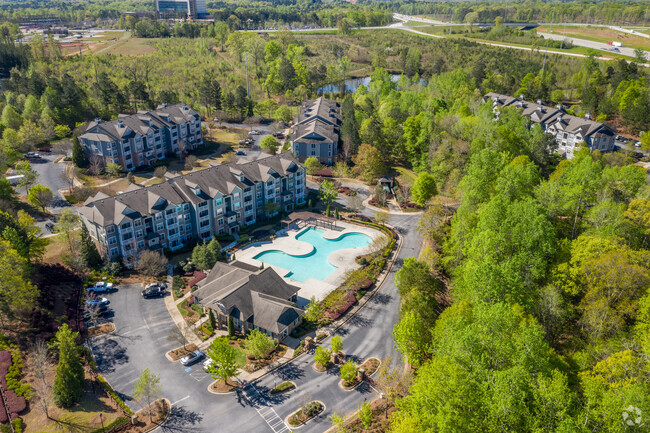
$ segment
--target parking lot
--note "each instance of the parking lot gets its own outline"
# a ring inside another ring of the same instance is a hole
[[[260,419],[241,394],[215,395],[208,392],[207,388],[213,379],[202,370],[202,361],[187,367],[178,362],[172,363],[166,359],[165,352],[180,346],[175,325],[172,321],[162,298],[143,299],[140,293],[142,289],[139,284],[118,286],[116,291],[102,295],[110,301],[108,306],[113,312],[113,318],[116,328],[116,332],[91,339],[92,350],[100,372],[130,408],[140,410],[140,405],[131,398],[135,381],[145,367],[160,376],[162,388],[161,395],[169,399],[173,406],[171,417],[165,426],[165,430],[188,432],[214,432],[217,425],[220,431],[236,431],[230,429],[222,430],[223,426],[237,426],[238,431],[260,431]]]

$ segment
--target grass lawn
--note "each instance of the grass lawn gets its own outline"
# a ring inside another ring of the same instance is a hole
[[[55,264],[61,262],[61,257],[63,254],[68,252],[68,244],[64,237],[64,236],[57,235],[48,238],[49,242],[45,249],[43,260],[44,263]]]
[[[110,196],[114,196],[121,192],[123,192],[128,188],[129,184],[128,179],[124,178],[105,186],[99,187],[100,191]]]
[[[617,41],[622,42],[624,47],[635,48],[640,48],[646,50],[650,50],[650,39],[619,31],[604,27],[572,27],[554,26],[550,28],[547,26],[540,26],[537,30],[541,32],[565,35],[569,38],[575,38],[588,40],[605,43],[612,41]]]
[[[131,37],[130,33],[126,32],[117,41],[98,44],[95,44],[92,48],[93,53],[103,55],[109,54],[122,55],[139,55],[152,53],[158,50],[151,44],[158,39],[153,38],[149,39]]]

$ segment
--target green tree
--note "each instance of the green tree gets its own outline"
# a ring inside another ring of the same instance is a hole
[[[53,194],[49,187],[41,184],[37,184],[29,189],[27,199],[29,203],[37,207],[41,208],[42,212],[46,212],[46,207],[52,203],[53,199]]]
[[[324,180],[321,184],[319,188],[319,199],[325,204],[329,207],[332,203],[338,196],[338,192],[333,182],[326,180]]]
[[[5,105],[3,109],[0,119],[5,126],[14,130],[18,130],[23,122],[22,118],[13,106],[9,105]]]
[[[279,144],[276,139],[272,136],[271,135],[267,135],[261,140],[260,145],[261,148],[272,154],[275,154],[279,146]]]
[[[307,174],[312,175],[317,171],[321,169],[322,165],[316,157],[310,157],[305,160],[304,164],[306,168]]]
[[[68,408],[74,405],[80,398],[83,392],[84,376],[84,371],[80,357],[79,349],[75,341],[78,337],[78,333],[71,330],[67,324],[63,324],[56,333],[55,344],[58,348],[59,356],[59,361],[56,371],[56,375],[53,387],[53,399],[56,405],[64,408]]]
[[[256,359],[260,359],[267,356],[278,344],[271,338],[257,329],[253,329],[247,336],[244,345],[246,353],[252,356]]]
[[[370,405],[366,400],[360,406],[358,410],[358,415],[364,427],[364,429],[368,430],[372,423],[373,414]]]
[[[2,177],[0,179],[0,200],[9,203],[15,203],[17,199],[17,194],[10,182],[6,178]]]
[[[398,322],[393,329],[393,337],[396,347],[404,356],[409,363],[416,367],[420,366],[425,358],[430,338],[430,334],[424,322],[415,311],[405,311]]]
[[[278,120],[280,120],[284,122],[290,122],[293,116],[289,107],[285,105],[281,105],[275,110],[274,114],[274,118]]]
[[[15,169],[16,173],[23,176],[17,186],[25,187],[25,192],[27,193],[29,187],[35,183],[39,176],[38,172],[33,169],[28,161],[21,161],[16,164]]]
[[[29,262],[16,251],[8,241],[0,240],[0,320],[5,327],[5,320],[13,317],[17,312],[30,310],[34,306],[39,295],[38,289],[29,282]]]
[[[333,353],[340,353],[342,350],[342,339],[340,336],[336,335],[331,338],[331,348]]]
[[[96,269],[102,263],[102,259],[93,240],[92,239],[86,225],[82,223],[81,226],[81,233],[79,247],[80,258],[84,266],[88,269]]]
[[[323,367],[327,367],[330,362],[331,357],[332,353],[331,350],[325,348],[321,346],[317,346],[315,350],[314,361],[319,365]]]
[[[74,165],[80,168],[87,167],[88,161],[78,138],[76,134],[72,138],[73,143],[72,150],[72,161]]]
[[[375,213],[375,217],[374,219],[377,224],[384,225],[389,221],[390,215],[386,212],[381,211]]]
[[[353,159],[356,165],[356,170],[363,179],[367,181],[372,181],[386,172],[386,166],[383,157],[377,148],[367,144],[362,144],[359,148],[357,155]]]
[[[122,168],[119,164],[110,162],[112,163],[107,164],[105,168],[105,172],[110,176],[116,177],[119,176],[120,172],[121,172]]]
[[[153,411],[152,404],[159,396],[161,389],[160,379],[159,376],[153,373],[148,368],[144,368],[134,386],[134,398],[139,401],[142,406],[144,406],[149,416],[151,422],[153,422]]]
[[[202,101],[210,113],[221,110],[222,106],[222,92],[220,84],[213,74],[203,76],[199,85],[199,93]]]
[[[242,352],[235,347],[229,345],[228,339],[224,337],[219,337],[214,339],[207,351],[208,357],[213,361],[207,371],[215,379],[220,379],[227,383],[228,379],[236,375],[237,370],[245,365],[245,359]]]
[[[77,228],[79,224],[80,220],[79,216],[73,211],[69,208],[65,208],[59,216],[55,230],[56,232],[61,234],[66,240],[71,254],[75,250],[74,245],[74,232]]]
[[[341,377],[346,384],[349,384],[355,381],[356,379],[358,368],[354,361],[351,359],[341,366],[340,371]]]
[[[213,311],[212,308],[209,308],[209,322],[210,328],[214,330],[214,328],[215,330],[217,325],[215,316]]]
[[[235,334],[235,331],[233,322],[232,317],[228,317],[227,326],[228,334],[229,338],[233,338]]]
[[[414,202],[422,207],[437,193],[436,182],[434,176],[426,172],[421,172],[416,179],[411,190],[411,195]]]

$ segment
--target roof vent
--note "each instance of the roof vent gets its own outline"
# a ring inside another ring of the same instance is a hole
[[[168,104],[165,102],[164,102],[161,104],[162,108],[166,108]]]
[[[190,109],[186,106],[188,105],[183,105],[182,108],[183,111],[187,111]]]
[[[118,119],[117,124],[119,128],[123,128],[125,127],[123,121],[119,120]]]
[[[557,109],[561,109],[563,108],[562,104],[557,104],[556,107]]]
[[[542,105],[542,101],[543,100],[539,99],[535,102],[539,105]]]
[[[587,112],[584,117],[587,119],[591,120],[591,114]]]
[[[100,118],[96,118],[95,117],[94,122],[98,124],[102,123],[102,119]]]
[[[519,98],[522,100],[526,99],[525,98],[525,95],[524,94],[520,94]]]

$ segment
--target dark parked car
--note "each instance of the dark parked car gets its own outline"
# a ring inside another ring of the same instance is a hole
[[[236,155],[241,156],[246,155],[246,153],[244,151],[240,150],[239,149],[236,153]]]
[[[159,284],[155,283],[157,284],[152,284],[146,287],[141,293],[142,295],[145,299],[150,298],[162,296],[164,295],[166,289],[166,285],[162,284]]]
[[[181,364],[186,366],[189,365],[193,364],[201,359],[205,356],[203,352],[201,350],[197,350],[185,356],[180,360]]]

